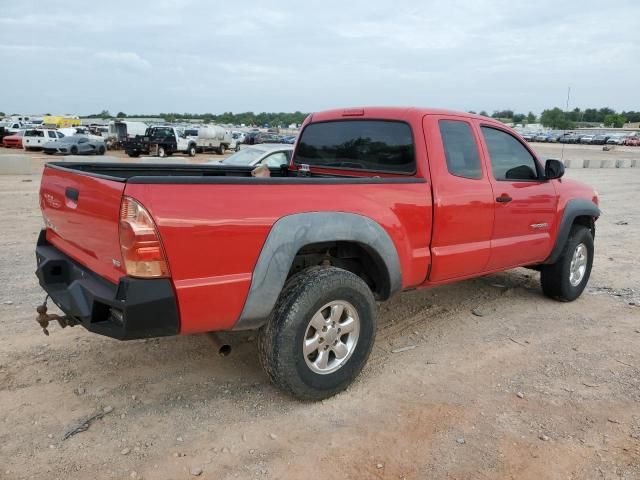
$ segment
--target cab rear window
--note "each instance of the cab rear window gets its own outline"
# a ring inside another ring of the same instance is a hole
[[[345,120],[313,123],[308,125],[302,132],[294,157],[296,164],[305,164],[319,167],[408,174],[415,174],[415,149],[411,130],[408,124],[400,121],[365,120]]]

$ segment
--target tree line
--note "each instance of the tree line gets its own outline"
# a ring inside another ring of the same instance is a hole
[[[531,112],[525,115],[524,113],[516,113],[512,110],[498,110],[489,115],[485,110],[478,113],[481,115],[489,117],[508,123],[521,124],[525,125],[540,122],[543,126],[557,129],[571,129],[579,126],[602,125],[609,127],[621,128],[626,122],[640,122],[640,111],[623,111],[619,113],[609,107],[580,109],[582,108],[575,108],[570,111],[565,111],[558,107],[550,109],[545,109],[538,118]],[[473,111],[469,113],[477,113]]]
[[[119,112],[114,116],[107,110],[103,110],[102,112],[89,115],[85,118],[98,118],[103,119],[114,118],[128,118],[126,117],[138,118],[159,117],[169,122],[194,119],[200,120],[204,123],[230,124],[237,125],[243,124],[248,125],[267,125],[278,127],[286,127],[292,124],[301,124],[308,114],[299,111],[293,112],[263,112],[259,113],[249,112],[243,112],[239,113],[227,112],[221,114],[203,113],[205,114],[190,113],[162,112],[156,115],[142,114],[127,114],[124,112]]]

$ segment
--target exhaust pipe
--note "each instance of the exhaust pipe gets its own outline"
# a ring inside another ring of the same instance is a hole
[[[214,345],[214,347],[217,351],[220,356],[225,357],[230,355],[232,350],[231,345],[224,341],[217,333],[213,332],[208,332],[207,335],[208,337]]]

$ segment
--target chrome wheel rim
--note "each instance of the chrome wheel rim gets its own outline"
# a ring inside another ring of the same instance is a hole
[[[579,285],[583,279],[587,268],[588,252],[586,247],[582,242],[575,247],[570,266],[570,276],[569,280],[571,285],[575,287]]]
[[[356,310],[350,302],[340,300],[327,303],[316,312],[311,319],[306,329],[302,347],[306,365],[315,373],[324,375],[334,372],[346,364],[356,347],[359,336],[360,324],[359,317]]]

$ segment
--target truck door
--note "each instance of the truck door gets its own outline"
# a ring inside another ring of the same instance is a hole
[[[482,162],[479,147],[480,143],[477,132],[467,118],[451,115],[426,115],[423,121],[432,180],[433,208],[433,224],[431,245],[432,265],[428,280],[431,284],[476,274],[484,270],[489,259],[491,237],[493,229],[494,199],[486,165]]]
[[[495,217],[491,245],[491,254],[487,269],[492,270],[503,269],[544,260],[552,248],[551,232],[554,226],[557,199],[555,189],[551,182],[545,181],[542,167],[533,154],[519,139],[508,131],[495,126],[479,125],[483,141],[483,152],[487,169],[491,172],[490,179],[494,193]]]

